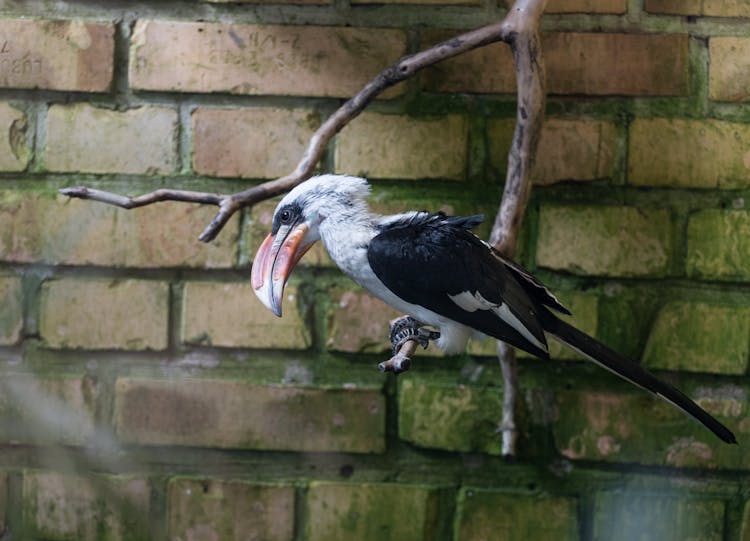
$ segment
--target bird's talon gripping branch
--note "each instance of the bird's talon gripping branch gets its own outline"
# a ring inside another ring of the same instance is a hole
[[[421,323],[409,315],[393,320],[390,324],[390,339],[392,346],[392,354],[396,355],[407,341],[411,340],[415,341],[425,349],[427,349],[430,340],[435,340],[440,337],[440,333],[423,328]]]

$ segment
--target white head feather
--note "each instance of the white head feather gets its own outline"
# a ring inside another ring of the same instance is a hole
[[[320,224],[327,219],[337,222],[359,220],[370,216],[365,198],[370,194],[370,186],[365,178],[343,175],[326,174],[311,178],[295,187],[282,199],[277,208],[295,203],[302,208],[307,219],[314,223]]]

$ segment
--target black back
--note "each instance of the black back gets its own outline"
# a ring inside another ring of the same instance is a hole
[[[469,230],[482,222],[484,216],[448,217],[442,214],[421,213],[403,220],[386,224],[371,242],[368,251],[368,260],[377,277],[394,293],[410,303],[420,305],[436,313],[480,331],[540,357],[547,358],[546,342],[539,316],[545,305],[567,312],[542,284],[521,267],[504,259]],[[492,309],[466,310],[449,298],[464,292],[474,295],[478,294],[492,305],[506,305],[517,319],[545,348],[541,348],[531,342]]]

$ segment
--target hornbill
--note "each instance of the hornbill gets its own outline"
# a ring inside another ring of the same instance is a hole
[[[503,256],[470,231],[483,220],[483,216],[450,217],[442,213],[412,212],[386,216],[370,213],[366,201],[370,189],[366,179],[340,175],[320,175],[298,185],[281,200],[273,214],[272,231],[259,248],[252,266],[252,285],[259,299],[277,316],[281,316],[284,286],[294,266],[317,240],[321,240],[332,259],[342,271],[371,293],[399,311],[409,315],[414,323],[408,335],[424,344],[433,338],[439,348],[450,354],[464,351],[470,337],[488,335],[543,359],[549,359],[547,337],[551,337],[621,377],[659,396],[695,418],[727,443],[737,443],[733,433],[679,390],[657,378],[645,369],[555,316],[553,312],[570,313],[547,288],[524,268]],[[437,332],[425,330],[424,326],[435,328]]]

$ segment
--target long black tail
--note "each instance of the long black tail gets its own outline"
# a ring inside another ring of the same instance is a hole
[[[735,436],[732,432],[679,390],[657,378],[638,364],[632,361],[548,312],[543,323],[545,331],[560,342],[621,377],[653,393],[687,413],[700,422],[726,443],[737,443]]]

